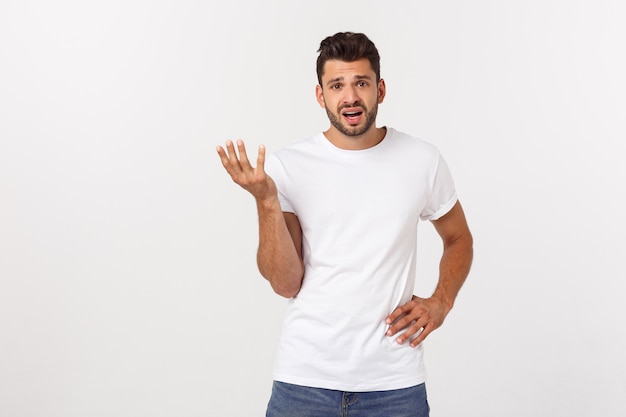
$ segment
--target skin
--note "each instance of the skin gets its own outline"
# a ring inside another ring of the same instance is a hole
[[[249,160],[243,141],[239,140],[235,143],[227,140],[225,149],[218,145],[217,151],[224,167],[234,182],[252,194],[256,201],[259,219],[259,246],[257,254],[257,264],[261,273],[270,283],[275,292],[287,298],[297,295],[301,287],[304,274],[302,255],[302,232],[298,218],[294,214],[281,211],[275,183],[264,171],[265,148],[260,145],[255,168]],[[383,102],[387,90],[383,79],[377,81],[368,59],[351,62],[332,60],[325,63],[321,85],[316,86],[316,98],[321,107],[325,109],[331,123],[329,129],[323,133],[330,142],[341,149],[360,150],[372,147],[384,139],[387,129],[376,127],[375,122],[378,105]],[[469,272],[473,254],[473,240],[461,205],[458,201],[447,214],[432,222],[443,243],[443,250],[440,262],[438,283],[433,294],[427,298],[413,297],[411,301],[396,308],[386,319],[388,336],[397,335],[397,343],[416,347],[433,331],[442,325],[453,306],[458,293]]]
[[[367,58],[352,62],[330,60],[325,63],[321,86],[316,86],[316,98],[320,106],[325,109],[331,123],[329,129],[324,132],[327,139],[336,146],[342,149],[353,150],[360,150],[370,148],[382,141],[386,133],[386,128],[376,128],[375,121],[378,105],[383,102],[386,92],[386,87],[383,78],[376,82],[376,76]],[[346,117],[347,112],[362,112],[361,116],[353,120]]]
[[[410,340],[410,346],[416,347],[433,331],[442,325],[446,317],[453,307],[457,295],[470,270],[473,254],[473,240],[461,205],[458,201],[451,210],[439,219],[432,222],[443,243],[443,251],[439,267],[439,277],[437,286],[432,296],[428,298],[421,298],[414,295],[410,302],[395,309],[386,319],[386,323],[390,325],[386,335],[393,336],[405,329],[396,340],[400,345]]]
[[[293,213],[282,213],[274,181],[264,171],[265,155],[265,147],[260,145],[255,168],[252,166],[247,156],[245,146],[242,140],[237,140],[238,155],[235,149],[235,144],[231,141],[226,141],[226,150],[218,146],[217,151],[223,165],[233,181],[252,194],[256,201],[259,220],[259,247],[257,253],[257,263],[261,275],[267,279],[276,293],[287,298],[293,297],[299,292],[304,274],[301,245],[302,239],[302,234],[299,221]]]

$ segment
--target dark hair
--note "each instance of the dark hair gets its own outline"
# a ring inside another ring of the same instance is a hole
[[[331,60],[338,60],[346,62],[352,62],[364,58],[368,59],[372,68],[376,75],[376,81],[380,81],[380,57],[377,49],[373,42],[363,33],[344,32],[340,32],[326,38],[321,42],[318,50],[319,54],[317,61],[317,75],[319,84],[322,85],[322,77],[326,61]]]

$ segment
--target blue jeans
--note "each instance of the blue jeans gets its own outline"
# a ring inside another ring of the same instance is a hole
[[[274,381],[271,396],[267,410],[266,417],[429,417],[429,411],[426,392],[424,384],[402,389],[386,391],[358,392],[346,392],[317,388],[312,388]]]

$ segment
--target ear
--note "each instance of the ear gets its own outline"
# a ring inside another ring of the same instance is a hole
[[[315,89],[316,98],[318,103],[322,108],[326,108],[325,103],[324,95],[323,94],[323,90],[321,86],[320,85],[316,85],[316,91]]]
[[[384,79],[381,78],[378,83],[378,104],[380,104],[383,102],[386,92],[386,87]]]

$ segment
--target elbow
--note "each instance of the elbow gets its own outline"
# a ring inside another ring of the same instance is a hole
[[[473,255],[473,249],[474,243],[472,234],[468,231],[464,239],[465,246],[466,246],[471,255]]]
[[[274,292],[279,295],[285,298],[293,298],[298,294],[301,288],[304,272],[302,267],[286,275],[279,276],[268,274],[269,275],[262,274],[269,282]]]
[[[457,247],[462,248],[466,251],[473,253],[473,237],[470,231],[468,230],[464,232],[452,237],[448,240],[444,240],[444,249],[450,247]]]
[[[292,298],[296,296],[299,292],[301,288],[302,280],[302,276],[299,277],[295,276],[291,279],[279,282],[270,280],[271,286],[275,293],[285,298]]]
[[[275,293],[285,298],[292,298],[296,296],[299,292],[300,288],[300,286],[284,286],[272,285],[272,287]]]
[[[471,257],[473,258],[474,246],[474,242],[472,234],[469,232],[468,231],[466,239],[467,243],[466,243]]]

